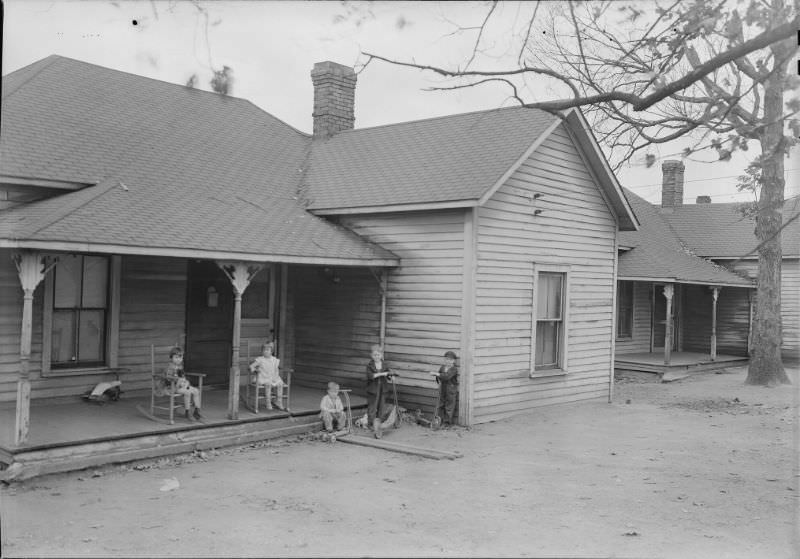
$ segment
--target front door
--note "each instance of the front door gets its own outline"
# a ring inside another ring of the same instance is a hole
[[[204,384],[228,385],[231,362],[232,323],[233,319],[233,295],[232,284],[215,262],[203,261],[190,261],[188,281],[188,288],[185,367],[187,371],[207,374]]]
[[[659,349],[663,350],[665,344],[666,324],[666,299],[664,295],[664,285],[653,285],[653,292],[652,319],[652,336],[651,340],[652,352]],[[671,309],[673,329],[672,342],[672,350],[677,352],[678,348],[679,316],[678,310],[679,294],[679,286],[675,285]]]

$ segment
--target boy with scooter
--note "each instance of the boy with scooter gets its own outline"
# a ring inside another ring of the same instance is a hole
[[[440,392],[435,417],[441,418],[443,427],[454,423],[455,413],[458,395],[458,368],[455,364],[457,357],[453,351],[447,351],[444,355],[444,364],[439,368],[438,372],[431,372],[436,378],[437,384],[440,384]]]
[[[389,390],[388,384],[392,383],[393,394],[395,394],[393,377],[398,375],[393,373],[383,359],[383,348],[376,344],[371,347],[371,361],[367,364],[366,371],[368,408],[367,412],[368,418],[368,426],[373,429],[375,438],[381,439],[383,427],[396,423],[397,414],[396,395],[394,407],[387,412],[386,396]],[[388,419],[383,419],[388,415]]]

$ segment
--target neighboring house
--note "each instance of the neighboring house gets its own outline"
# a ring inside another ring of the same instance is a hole
[[[330,61],[314,65],[314,136],[303,134],[244,100],[195,90],[53,55],[4,77],[0,137],[0,188],[5,194],[0,222],[0,400],[17,401],[17,422],[24,425],[30,398],[77,395],[111,372],[120,373],[128,390],[149,386],[149,344],[185,343],[187,366],[229,390],[229,418],[237,418],[239,383],[248,343],[275,337],[283,364],[295,368],[294,383],[318,389],[332,378],[362,393],[370,344],[384,343],[388,362],[400,373],[400,404],[430,409],[437,389],[427,372],[438,365],[446,349],[460,354],[460,423],[481,423],[546,404],[608,397],[613,375],[614,313],[618,232],[635,230],[638,222],[579,110],[567,111],[563,119],[535,110],[508,108],[353,130],[355,72]]]
[[[616,359],[618,369],[635,368],[634,362],[644,363],[646,353],[663,355],[671,360],[676,356],[665,351],[668,320],[672,324],[671,351],[702,355],[706,358],[695,358],[694,362],[701,363],[719,359],[721,355],[746,358],[749,352],[757,273],[756,241],[753,220],[742,216],[734,203],[710,203],[708,197],[699,197],[697,204],[683,205],[684,167],[680,161],[666,161],[663,165],[662,202],[660,206],[651,204],[627,190],[626,194],[642,224],[640,231],[621,233],[620,244],[619,281]],[[798,320],[800,285],[800,226],[795,219],[782,233],[783,262],[782,281],[783,352],[785,357],[797,359],[800,348]],[[785,223],[800,210],[799,197],[786,200],[783,213]],[[674,292],[671,303],[671,317],[667,317],[667,300],[664,296],[665,288]]]

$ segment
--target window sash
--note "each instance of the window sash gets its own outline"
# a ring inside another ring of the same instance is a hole
[[[538,372],[557,370],[566,371],[566,320],[568,277],[568,266],[546,266],[538,267],[534,264],[534,300],[535,307],[532,311],[532,326],[534,330],[531,341],[531,374],[534,375]]]
[[[110,263],[108,257],[81,255],[63,256],[54,270],[50,345],[50,368],[57,369],[104,365],[107,357],[107,347]]]
[[[628,338],[632,337],[633,321],[633,287],[634,285],[632,281],[621,281],[618,283],[617,304],[617,338]]]

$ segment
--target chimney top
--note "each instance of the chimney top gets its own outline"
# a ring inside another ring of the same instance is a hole
[[[711,203],[711,197],[707,195],[701,195],[696,197],[696,204],[707,204]]]
[[[662,163],[662,197],[661,208],[671,208],[682,205],[683,201],[684,175],[685,166],[681,160],[667,160]]]
[[[312,82],[314,86],[313,135],[315,139],[328,139],[340,131],[352,129],[354,125],[354,95],[357,78],[354,69],[331,61],[324,61],[315,64],[311,73]]]

